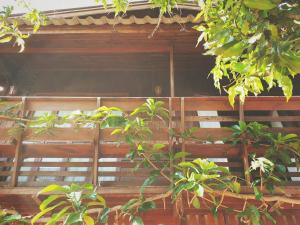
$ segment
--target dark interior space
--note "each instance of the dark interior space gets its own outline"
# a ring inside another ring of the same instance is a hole
[[[1,56],[1,64],[9,71],[9,75],[6,81],[17,87],[17,95],[35,95],[78,96],[129,96],[133,97],[142,96],[169,96],[170,91],[169,74],[169,55],[165,53],[131,53],[125,54],[120,54],[47,54],[9,54]],[[175,83],[175,92],[176,96],[216,95],[217,93],[213,86],[212,80],[206,78],[213,64],[212,58],[193,53],[188,54],[175,54],[174,59]],[[158,93],[154,91],[159,86],[161,91]]]

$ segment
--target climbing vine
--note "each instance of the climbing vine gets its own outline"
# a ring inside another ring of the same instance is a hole
[[[47,132],[51,133],[56,126],[67,123],[79,128],[88,125],[99,125],[100,129],[113,128],[112,135],[118,136],[118,143],[126,143],[131,147],[126,157],[136,163],[135,171],[145,167],[151,171],[149,176],[144,181],[140,188],[140,196],[129,200],[122,205],[109,205],[102,196],[97,193],[102,187],[94,187],[90,184],[83,185],[73,184],[69,186],[62,186],[53,184],[41,190],[37,195],[50,195],[40,205],[40,212],[31,218],[31,224],[43,221],[49,224],[57,224],[60,220],[65,224],[106,224],[110,215],[114,215],[115,220],[127,218],[134,225],[140,225],[144,223],[140,214],[156,208],[156,201],[171,198],[176,207],[178,216],[184,216],[184,205],[199,209],[208,207],[215,216],[220,211],[226,210],[236,213],[242,222],[257,225],[261,224],[262,216],[274,222],[273,213],[281,210],[282,205],[295,205],[300,204],[300,200],[279,191],[290,181],[288,167],[299,167],[300,153],[300,140],[296,134],[272,133],[267,126],[256,122],[249,123],[241,122],[231,128],[232,134],[222,142],[236,146],[244,145],[250,153],[250,166],[246,172],[251,175],[250,183],[242,176],[234,175],[230,169],[207,159],[190,157],[189,152],[173,149],[168,149],[165,144],[151,142],[155,133],[159,127],[152,126],[159,121],[163,124],[168,122],[169,112],[164,106],[164,102],[148,99],[145,103],[129,114],[119,108],[103,106],[88,114],[78,110],[67,116],[50,115],[46,114],[34,119],[17,118],[18,105],[5,108],[1,113],[1,119],[16,121],[15,131],[11,133],[17,135],[17,131],[29,129],[35,130],[34,136]],[[147,197],[144,194],[145,188],[152,186],[158,178],[163,179],[169,184],[165,192]],[[188,139],[201,143],[209,140],[198,139],[194,133],[198,128],[193,128],[180,133],[171,129],[170,133],[173,140]],[[229,197],[244,202],[243,208],[236,208],[223,201]],[[243,193],[242,186],[248,184],[252,189],[252,194]],[[7,217],[5,213],[0,219],[0,224],[5,224]],[[25,219],[18,215],[14,219]]]

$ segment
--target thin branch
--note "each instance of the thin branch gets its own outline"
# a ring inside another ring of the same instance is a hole
[[[25,122],[29,122],[33,120],[31,120],[22,118],[17,118],[16,116],[16,118],[8,116],[2,115],[0,115],[0,120],[13,121]]]
[[[154,169],[159,170],[161,175],[167,180],[172,183],[172,179],[170,179],[167,175],[163,173],[163,171],[158,168],[149,158],[146,154],[142,153],[141,156],[143,156],[147,161]]]

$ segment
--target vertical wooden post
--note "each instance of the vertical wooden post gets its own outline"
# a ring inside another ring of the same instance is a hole
[[[92,173],[93,171],[92,178],[92,182],[94,186],[101,185],[99,184],[98,183],[98,162],[99,158],[100,144],[99,145],[100,137],[100,125],[98,124],[97,123],[95,127],[94,142],[94,151],[93,164],[93,168]],[[97,97],[97,107],[98,109],[101,105],[101,98],[99,97]]]
[[[174,67],[174,48],[172,44],[170,47],[169,58],[170,74],[170,95],[171,97],[175,97],[175,88]]]
[[[18,175],[20,164],[20,163],[22,156],[22,149],[23,131],[20,135],[18,140],[17,141],[15,152],[13,167],[12,175],[11,180],[11,186],[15,187],[16,186],[17,186],[18,179]],[[20,118],[24,118],[25,117],[26,107],[26,98],[24,97],[22,97],[22,103],[20,113]]]
[[[181,111],[180,109],[181,115],[181,124],[180,129],[181,133],[183,133],[185,129],[185,99],[183,96],[181,99]],[[182,147],[181,151],[185,151],[185,141],[186,140],[182,139]],[[182,160],[185,161],[185,157],[183,157]]]
[[[251,180],[250,177],[249,173],[247,173],[247,169],[248,170],[250,165],[249,164],[249,160],[248,147],[246,143],[242,143],[241,149],[242,147],[242,152],[244,171],[245,178],[247,185],[250,185]],[[245,121],[244,108],[243,102],[239,101],[239,120],[241,121]]]
[[[170,97],[168,98],[169,108],[169,114],[168,129],[171,130],[172,128],[172,119],[173,115],[172,104],[172,98]],[[168,146],[169,144],[168,148],[169,152],[173,152],[173,138],[169,133]],[[173,162],[171,159],[170,164],[170,174],[172,175],[174,172]]]

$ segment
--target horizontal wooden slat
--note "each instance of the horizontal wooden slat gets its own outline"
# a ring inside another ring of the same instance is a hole
[[[0,157],[9,158],[11,158],[15,156],[15,145],[9,144],[0,144]]]
[[[81,110],[95,110],[96,108],[96,98],[70,98],[66,99],[62,98],[29,98],[31,99],[27,99],[27,104],[26,109],[32,111],[41,111],[45,110],[54,111],[60,110],[61,111],[71,111],[80,109]]]
[[[240,157],[241,155],[241,150],[237,147],[227,144],[194,144],[186,143],[185,148],[186,146],[186,151],[198,157],[210,158],[225,157],[223,158],[229,157],[231,158],[236,157]]]
[[[88,158],[93,156],[92,148],[92,144],[69,144],[71,145],[63,144],[57,144],[59,145],[51,144],[34,144],[30,145],[23,145],[23,154],[25,158],[36,157],[53,157],[58,158],[56,157],[69,158],[84,157]]]
[[[0,161],[0,167],[9,167],[13,166],[13,162]]]
[[[221,97],[193,97],[195,98],[188,97],[190,98],[185,98],[184,103],[185,101],[185,110],[188,111],[195,111],[200,110],[207,111],[205,110],[212,111],[210,110],[217,111],[232,111],[233,109],[230,105],[227,98]]]
[[[227,122],[238,121],[239,119],[236,115],[235,117],[233,116],[186,116],[185,119],[186,122],[215,122],[213,121],[222,122]]]
[[[160,141],[167,141],[169,136],[169,132],[168,128],[164,127],[158,127],[160,128],[153,129],[153,135],[151,138],[151,140]],[[103,141],[120,141],[120,137],[118,135],[114,135],[110,134],[112,133],[114,129],[102,129],[100,133],[100,140]]]
[[[267,121],[274,122],[279,122],[296,121],[300,121],[300,116],[275,116],[277,117],[271,116],[245,116],[245,121],[249,121],[264,122],[269,122]]]
[[[229,137],[232,133],[231,129],[229,128],[199,128],[199,129],[194,132],[193,131],[193,136],[195,136],[200,139],[204,139],[204,140],[208,138],[212,138],[213,140],[217,140],[222,139],[226,137]]]
[[[0,176],[10,176],[12,173],[12,171],[0,171]]]
[[[87,140],[92,141],[93,139],[93,135],[95,131],[95,129],[87,128],[76,128],[70,127],[72,128],[55,128],[51,129],[51,133],[37,134],[35,134],[36,130],[37,129],[27,129],[24,135],[23,141],[41,141],[39,140],[46,141],[85,141]]]
[[[286,98],[282,97],[277,97],[272,96],[267,97],[247,97],[244,105],[244,109],[245,111],[249,110],[256,111],[263,110],[261,111],[272,110],[300,110],[300,98],[298,97],[292,97],[287,103]]]

